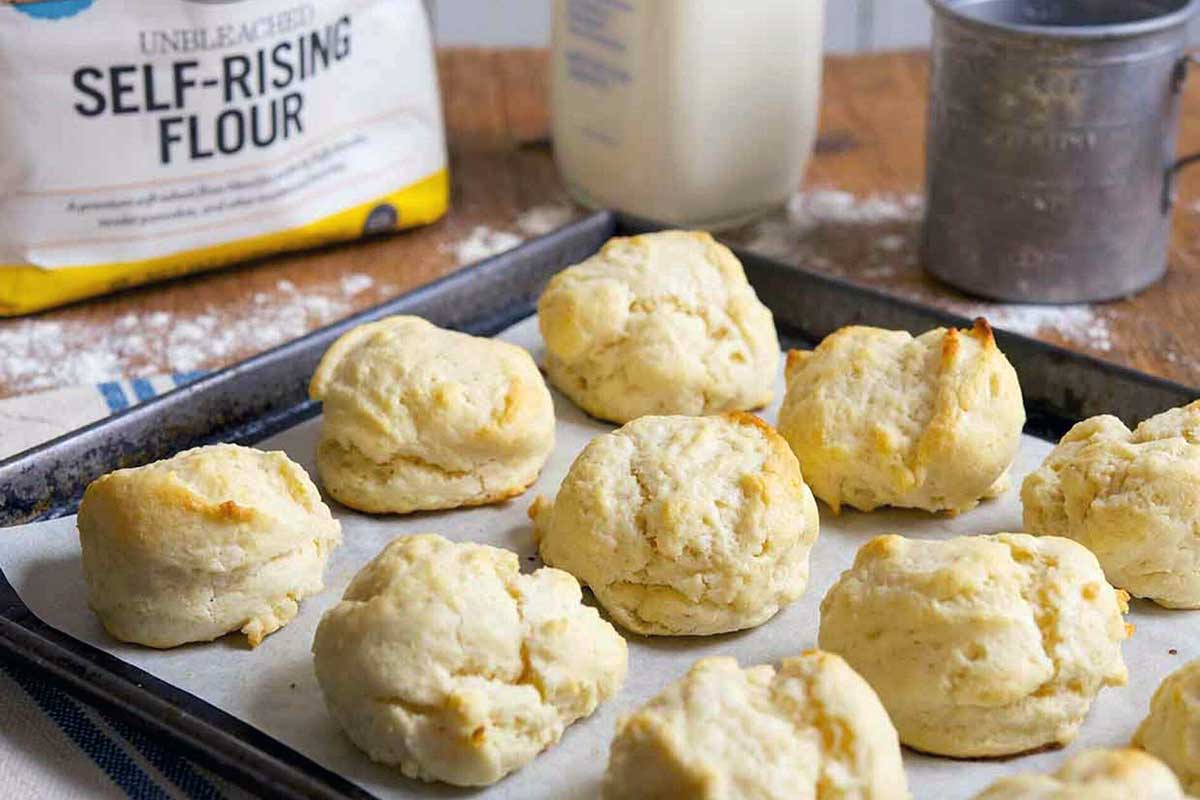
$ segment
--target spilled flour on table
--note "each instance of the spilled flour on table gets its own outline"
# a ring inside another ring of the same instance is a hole
[[[0,321],[0,382],[13,394],[115,379],[212,368],[290,340],[343,317],[362,305],[364,292],[387,297],[395,287],[377,286],[369,274],[353,273],[303,291],[290,281],[280,279],[272,290],[256,292],[222,308],[209,305],[194,309],[129,313],[113,322],[99,322],[67,312],[56,320],[34,317]],[[916,259],[916,228],[923,214],[924,199],[918,194],[876,194],[862,197],[837,189],[819,189],[795,194],[782,210],[744,229],[747,250],[831,274],[870,280],[890,280],[894,291],[924,303],[935,303],[969,316],[985,316],[995,328],[1029,336],[1048,335],[1101,353],[1113,350],[1113,332],[1101,307],[992,304],[949,298],[932,290],[920,275]],[[512,221],[517,233],[476,225],[465,238],[446,247],[461,266],[516,248],[527,237],[543,235],[569,222],[580,212],[569,204],[530,207]],[[854,265],[835,261],[839,249],[829,237],[860,242]],[[1168,360],[1181,358],[1173,353],[1166,353]]]
[[[516,226],[526,237],[533,237],[545,235],[569,223],[576,215],[575,207],[568,205],[541,205],[533,207],[518,215],[516,219]]]
[[[1034,338],[1040,334],[1053,333],[1065,340],[1101,352],[1109,352],[1113,349],[1112,333],[1108,320],[1090,305],[1052,306],[1044,305],[983,303],[967,304],[955,302],[949,305],[952,309],[970,317],[985,317],[993,328]]]
[[[90,384],[116,379],[210,368],[278,345],[350,314],[356,306],[354,298],[376,286],[369,274],[353,273],[302,292],[291,280],[279,280],[272,291],[259,291],[225,307],[207,306],[174,314],[163,311],[130,312],[110,322],[98,322],[85,318],[48,319],[33,317],[2,321],[0,329],[0,381],[13,393],[27,393],[63,386]],[[378,288],[383,295],[395,290],[384,285]]]
[[[878,226],[919,222],[924,212],[924,196],[916,193],[892,194],[876,194],[860,197],[845,191],[833,189],[818,189],[794,194],[788,201],[784,209],[756,223],[751,228],[745,245],[748,249],[766,256],[795,262],[798,258],[818,269],[842,272],[826,257],[814,252],[814,247],[804,241],[813,231],[823,226],[849,227],[854,226]],[[879,238],[876,246],[885,252],[900,253],[906,249],[909,239],[898,234],[889,233]],[[874,277],[887,277],[890,271]],[[891,269],[887,264],[876,269]]]
[[[452,251],[459,266],[466,266],[510,250],[523,243],[525,239],[545,235],[569,223],[577,214],[575,207],[568,204],[547,204],[532,207],[515,216],[514,223],[520,234],[505,230],[494,229],[485,225],[476,225],[467,236],[444,248]]]
[[[340,283],[343,293],[348,296],[353,296],[361,293],[373,287],[375,282],[371,276],[365,274],[357,273],[342,277]]]
[[[495,230],[483,225],[474,227],[468,236],[450,246],[460,267],[474,263],[510,250],[521,244],[525,238],[511,232]]]
[[[947,308],[969,317],[985,316],[994,328],[1032,337],[1050,336],[1100,353],[1113,350],[1113,336],[1109,321],[1101,310],[1089,305],[1057,306],[991,303],[966,300],[930,286],[921,274],[918,256],[919,227],[924,211],[924,197],[919,194],[877,194],[861,196],[835,189],[821,189],[793,194],[785,208],[749,227],[746,248],[763,255],[833,275],[874,282],[888,280],[888,291],[928,304]]]
[[[24,394],[65,386],[93,384],[116,379],[213,368],[279,345],[346,316],[362,305],[365,292],[381,297],[395,293],[395,287],[378,285],[370,275],[354,272],[302,290],[293,282],[282,278],[271,290],[254,292],[220,307],[210,305],[183,311],[130,312],[114,321],[96,321],[67,312],[55,319],[32,317],[0,321],[0,382],[10,394]],[[525,236],[477,225],[468,236],[450,247],[459,265],[475,262],[522,244]],[[543,205],[530,208],[516,218],[515,226],[527,236],[543,235],[569,222],[577,212],[571,205]]]
[[[788,205],[789,216],[799,219],[807,219],[814,224],[879,224],[893,222],[919,221],[924,213],[924,195],[917,193],[891,194],[874,194],[862,197],[844,191],[832,189],[822,189],[797,194],[790,199]]]

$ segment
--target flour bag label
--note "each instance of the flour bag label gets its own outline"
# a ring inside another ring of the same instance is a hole
[[[114,289],[277,252],[427,223],[444,214],[448,199],[446,155],[429,21],[419,0],[0,0],[0,314],[23,313]]]

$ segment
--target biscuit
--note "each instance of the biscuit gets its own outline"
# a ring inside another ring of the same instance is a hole
[[[394,540],[352,580],[341,602],[323,616],[312,642],[316,674],[329,710],[354,743],[376,761],[399,766],[405,776],[466,786],[487,786],[528,763],[560,738],[566,726],[590,713],[619,689],[628,668],[625,640],[592,608],[582,605],[580,585],[567,573],[549,567],[521,575],[516,553],[477,544],[456,544],[434,535],[416,535]]]
[[[86,489],[77,518],[89,604],[109,633],[119,640],[160,648],[211,640],[240,629],[252,647],[295,617],[300,600],[323,589],[322,573],[328,556],[341,540],[340,527],[304,470],[283,454],[224,444],[196,448],[142,467],[118,470],[93,481]]]
[[[707,635],[758,626],[801,595],[808,581],[810,551],[819,533],[816,504],[787,445],[765,422],[743,411],[712,417],[644,417],[592,440],[574,461],[553,503],[539,497],[530,512],[543,561],[570,572],[591,590],[613,619],[636,633],[664,635]]]
[[[1200,796],[1200,660],[1195,660],[1168,676],[1156,691],[1151,701],[1149,714],[1136,731],[1132,743],[1165,762],[1175,773],[1188,792]]]
[[[782,800],[799,797],[856,800],[901,800],[909,797],[897,734],[880,702],[868,684],[837,656],[812,650],[800,656],[783,660],[778,671],[767,665],[741,669],[733,658],[708,658],[697,662],[685,677],[672,684],[636,712],[620,719],[601,793],[604,800]]]
[[[318,473],[324,487],[334,498],[353,509],[373,513],[402,513],[488,504],[519,495],[535,480],[554,446],[555,422],[551,396],[530,354],[515,345],[441,329],[419,318],[399,316],[359,326],[339,338],[322,359],[309,387],[312,398],[325,403],[317,458]]]
[[[1054,775],[1020,775],[1001,779],[976,796],[974,800],[1188,800],[1178,782],[1167,767],[1156,759],[1136,750],[1085,750],[1066,761]]]
[[[962,512],[1007,488],[1006,473],[1016,455],[1026,415],[1016,372],[997,347],[986,321],[979,319],[972,330],[934,329],[914,339],[907,332],[857,326],[844,328],[830,335],[812,352],[790,351],[785,372],[787,388],[779,416],[779,429],[799,459],[815,495],[838,511],[843,503],[862,510],[891,506],[953,512]]]
[[[539,324],[547,350],[545,365],[552,383],[586,412],[600,419],[623,423],[644,415],[707,414],[763,407],[772,400],[780,352],[771,312],[757,299],[736,256],[706,233],[670,231],[610,240],[596,255],[554,276],[538,301]]]
[[[1026,529],[1032,533],[1064,536],[1082,543],[1097,556],[1110,582],[1138,597],[1146,598],[1168,608],[1200,608],[1200,489],[1200,401],[1145,420],[1132,431],[1113,416],[1098,416],[1073,426],[1039,468],[1024,480],[1021,495]]]
[[[854,563],[831,588],[821,604],[819,647],[839,654],[872,685],[889,712],[904,744],[929,753],[960,757],[1004,756],[1072,741],[1099,689],[1128,682],[1120,644],[1130,633],[1123,621],[1127,595],[1110,587],[1093,555],[1068,539],[1011,533],[935,541],[912,540],[897,536],[878,536],[860,548]]]

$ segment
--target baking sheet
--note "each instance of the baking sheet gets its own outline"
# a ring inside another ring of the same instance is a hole
[[[526,508],[538,494],[553,495],[572,460],[589,439],[613,427],[590,419],[555,392],[558,437],[556,449],[534,488],[511,502],[478,509],[375,519],[330,503],[343,525],[344,543],[330,558],[324,593],[304,601],[298,617],[251,652],[240,635],[163,652],[118,643],[107,636],[86,607],[74,516],[0,531],[0,567],[26,605],[45,622],[193,694],[256,727],[382,798],[596,798],[616,720],[684,673],[695,659],[712,655],[733,655],[744,665],[772,662],[815,646],[821,598],[861,545],[874,534],[895,532],[922,538],[1021,530],[1020,483],[1052,447],[1049,443],[1025,436],[1013,472],[1013,487],[1003,496],[955,519],[902,511],[833,514],[821,504],[821,531],[812,555],[811,581],[803,598],[762,626],[748,632],[701,638],[646,638],[624,633],[630,647],[629,678],[619,695],[567,730],[563,740],[516,774],[485,790],[467,790],[407,780],[397,770],[373,764],[347,740],[326,713],[311,667],[310,642],[320,615],[337,601],[353,574],[395,536],[431,531],[456,540],[481,542],[518,551],[529,570],[537,566]],[[1148,603],[1135,602],[1129,620],[1138,630],[1124,648],[1131,678],[1127,688],[1102,690],[1077,740],[1064,752],[1041,753],[1014,759],[970,762],[940,759],[904,751],[911,791],[918,800],[968,798],[1001,775],[1022,771],[1052,771],[1068,754],[1087,747],[1124,745],[1147,710],[1150,696],[1165,675],[1200,654],[1200,612],[1166,611]],[[282,449],[315,475],[313,457],[320,420],[311,420],[259,444],[263,449]],[[528,319],[499,337],[529,348],[540,362],[542,348],[534,319]],[[776,404],[761,414],[773,424],[783,387],[780,375]]]

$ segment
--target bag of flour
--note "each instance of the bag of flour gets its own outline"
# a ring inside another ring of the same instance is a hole
[[[443,215],[449,198],[446,152],[429,22],[421,0],[0,0],[0,315],[24,313],[115,289],[277,252],[427,223]]]

